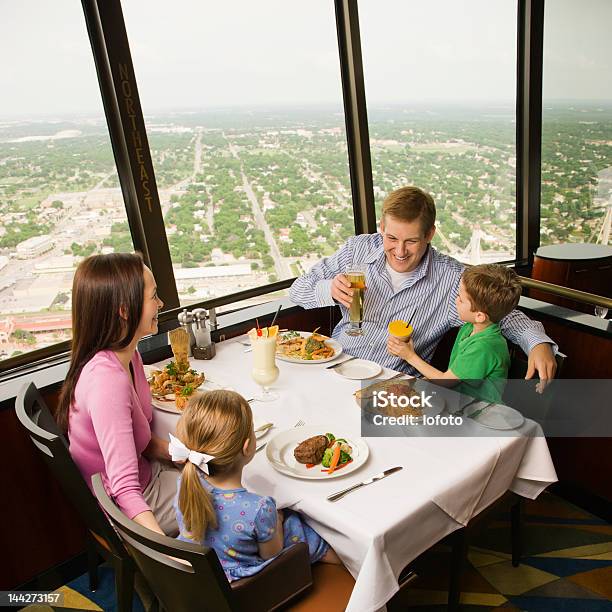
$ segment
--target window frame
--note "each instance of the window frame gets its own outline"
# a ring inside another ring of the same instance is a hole
[[[104,107],[134,248],[142,253],[145,261],[155,275],[159,292],[168,308],[179,307],[179,300],[173,273],[169,249],[150,150],[120,0],[82,0],[82,4],[98,77]]]
[[[517,23],[516,157],[516,266],[532,266],[533,257],[540,244],[541,147],[542,133],[542,94],[543,58],[544,0],[518,0]]]
[[[120,0],[81,0],[89,36],[112,146],[134,248],[142,252],[145,260],[155,274],[160,294],[164,296],[165,308],[160,317],[160,327],[171,329],[180,307],[151,155]],[[541,152],[544,0],[517,0],[516,191],[516,266],[529,265],[539,245]],[[355,230],[355,234],[376,232],[376,226],[371,159],[359,24],[358,0],[334,0]],[[70,340],[4,360],[0,364],[0,372],[12,371],[29,363],[43,363],[68,353]],[[194,304],[206,308],[222,305],[288,288],[294,279],[284,280]],[[146,176],[148,183],[144,184],[139,176]]]

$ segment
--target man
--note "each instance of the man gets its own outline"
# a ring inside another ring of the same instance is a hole
[[[392,192],[384,201],[379,233],[352,236],[339,251],[315,265],[308,273],[295,280],[290,290],[290,296],[293,302],[306,309],[340,304],[342,318],[331,335],[352,355],[372,360],[386,367],[418,374],[405,361],[387,351],[388,323],[396,319],[411,320],[415,351],[429,362],[437,345],[447,331],[463,324],[454,305],[464,265],[429,246],[435,233],[435,206],[432,196],[415,187],[407,186]],[[505,337],[521,347],[528,356],[527,378],[532,378],[537,371],[542,382],[554,378],[556,367],[554,352],[557,347],[545,333],[542,324],[531,320],[516,309],[500,321],[501,330]],[[347,336],[352,289],[344,273],[349,266],[362,265],[366,271],[366,288],[364,300],[364,336]]]

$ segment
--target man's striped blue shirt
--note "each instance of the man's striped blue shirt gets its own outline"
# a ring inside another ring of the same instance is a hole
[[[412,320],[414,331],[413,339],[416,353],[429,362],[437,345],[447,331],[463,324],[457,313],[455,299],[458,293],[460,279],[464,266],[456,260],[440,253],[430,246],[412,274],[395,293],[385,264],[386,258],[380,233],[352,236],[339,251],[318,263],[307,273],[296,280],[290,289],[291,301],[307,309],[337,305],[331,296],[331,284],[334,277],[353,265],[363,265],[366,271],[366,288],[364,302],[364,335],[355,337],[345,334],[349,324],[349,310],[340,304],[342,318],[333,331],[333,337],[340,342],[347,353],[376,362],[391,369],[417,374],[404,360],[389,353],[386,348],[389,322],[396,319]],[[514,310],[499,323],[505,337],[521,347],[527,354],[536,344],[549,343],[556,347],[551,339],[547,336],[541,323],[531,320],[518,310]]]

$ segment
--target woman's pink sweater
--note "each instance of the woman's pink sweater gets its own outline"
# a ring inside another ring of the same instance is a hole
[[[151,396],[140,355],[136,350],[131,361],[134,377],[134,384],[113,351],[104,350],[99,352],[84,366],[75,388],[74,399],[69,415],[69,435],[71,455],[91,488],[91,476],[101,471],[105,488],[125,514],[130,518],[150,509],[142,494],[151,479],[151,464],[142,454],[152,438],[150,426],[152,418]]]

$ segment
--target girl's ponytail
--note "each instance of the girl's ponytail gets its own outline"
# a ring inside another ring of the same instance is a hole
[[[191,398],[177,425],[176,435],[188,449],[213,456],[207,464],[212,475],[220,474],[231,469],[242,452],[245,443],[252,435],[253,421],[250,406],[243,397],[233,391],[223,390],[215,390],[196,395]],[[217,527],[217,519],[212,497],[200,480],[203,476],[195,465],[188,461],[183,468],[178,499],[178,506],[184,518],[184,524],[190,539],[198,542],[202,541],[209,527],[213,529]]]
[[[217,520],[210,493],[203,486],[197,472],[197,467],[188,461],[183,469],[178,501],[190,539],[198,542],[202,541],[209,526],[213,528],[217,528]]]

